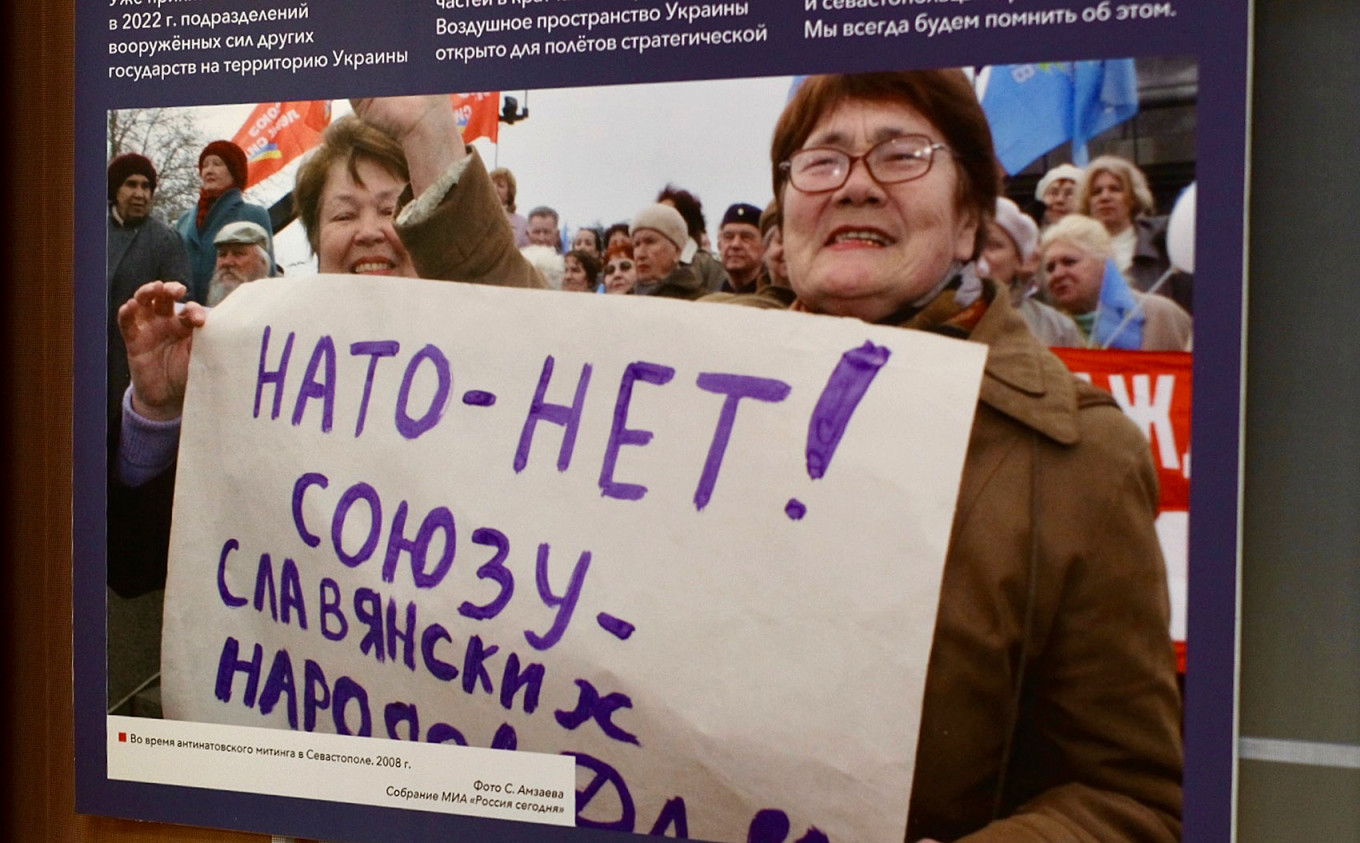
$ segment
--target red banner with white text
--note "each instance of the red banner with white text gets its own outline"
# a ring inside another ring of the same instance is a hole
[[[317,144],[331,117],[330,100],[268,102],[257,105],[232,140],[245,151],[248,164],[247,187],[257,184],[280,170],[292,160]]]

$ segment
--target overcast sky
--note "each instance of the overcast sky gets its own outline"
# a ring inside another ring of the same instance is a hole
[[[500,142],[474,141],[489,167],[506,166],[514,172],[518,183],[517,203],[520,214],[541,203],[557,208],[568,229],[626,220],[651,201],[667,181],[692,191],[702,200],[711,237],[727,205],[743,200],[762,207],[771,199],[768,154],[771,131],[790,90],[789,76],[755,79],[503,92],[527,104],[531,115],[526,121],[500,126]],[[190,109],[205,138],[230,138],[239,130],[255,103]],[[277,258],[291,275],[315,270],[299,225],[295,223],[277,235]],[[247,192],[248,200],[267,206],[291,189],[295,164]],[[335,102],[333,118],[349,112],[348,102]]]

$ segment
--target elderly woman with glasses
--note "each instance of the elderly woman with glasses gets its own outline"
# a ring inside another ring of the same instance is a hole
[[[1035,840],[1176,840],[1180,830],[1181,782],[1180,706],[1170,637],[1166,574],[1153,524],[1158,501],[1148,444],[1108,395],[1081,382],[1035,340],[1001,285],[980,279],[974,268],[997,197],[998,179],[990,132],[971,85],[960,70],[812,77],[799,88],[777,123],[772,144],[772,173],[795,309],[926,331],[986,344],[990,348],[966,459],[947,557],[926,683],[906,839]]]

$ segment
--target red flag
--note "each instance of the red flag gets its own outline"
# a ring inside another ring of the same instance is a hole
[[[500,91],[449,95],[465,142],[469,142],[478,137],[484,137],[496,144],[498,139]]]
[[[262,103],[257,105],[233,139],[246,153],[248,164],[247,187],[256,184],[280,170],[290,161],[317,144],[322,133],[330,121],[331,109],[329,100],[314,101],[294,101]]]

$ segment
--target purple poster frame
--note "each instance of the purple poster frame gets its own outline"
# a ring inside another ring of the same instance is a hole
[[[1188,634],[1190,650],[1186,695],[1185,840],[1227,840],[1233,824],[1244,304],[1245,193],[1251,18],[1248,0],[1120,4],[1053,0],[1040,9],[1003,0],[959,0],[943,12],[921,0],[873,4],[851,11],[807,11],[781,0],[749,0],[747,18],[767,33],[760,45],[702,46],[657,51],[644,62],[603,60],[597,55],[536,56],[518,61],[438,62],[434,18],[452,14],[432,0],[395,0],[378,16],[361,4],[312,9],[304,25],[326,49],[407,51],[407,63],[249,76],[225,72],[141,79],[114,78],[110,66],[159,63],[110,54],[109,22],[126,11],[162,10],[210,14],[266,9],[261,0],[213,0],[156,6],[148,0],[122,0],[122,4],[81,3],[77,28],[75,292],[74,557],[75,690],[77,808],[80,812],[330,839],[398,839],[457,834],[481,840],[611,841],[615,834],[287,798],[113,781],[105,776],[106,665],[104,560],[105,376],[104,218],[92,195],[105,180],[105,113],[109,108],[205,104],[464,90],[495,90],[726,78],[1127,56],[1188,55],[1199,62],[1195,178],[1198,185],[1197,302],[1194,360],[1194,409]],[[961,26],[958,30],[897,38],[819,39],[815,51],[805,48],[804,21],[815,14],[840,21],[1033,14],[1006,28]],[[581,0],[572,11],[623,8],[617,0]],[[209,48],[180,55],[174,60],[202,62],[220,51]],[[484,16],[533,14],[533,8],[512,4]],[[830,0],[809,0],[808,8],[831,9]],[[1045,24],[1067,11],[1075,22]],[[1122,8],[1135,9],[1130,20],[1114,20]]]

